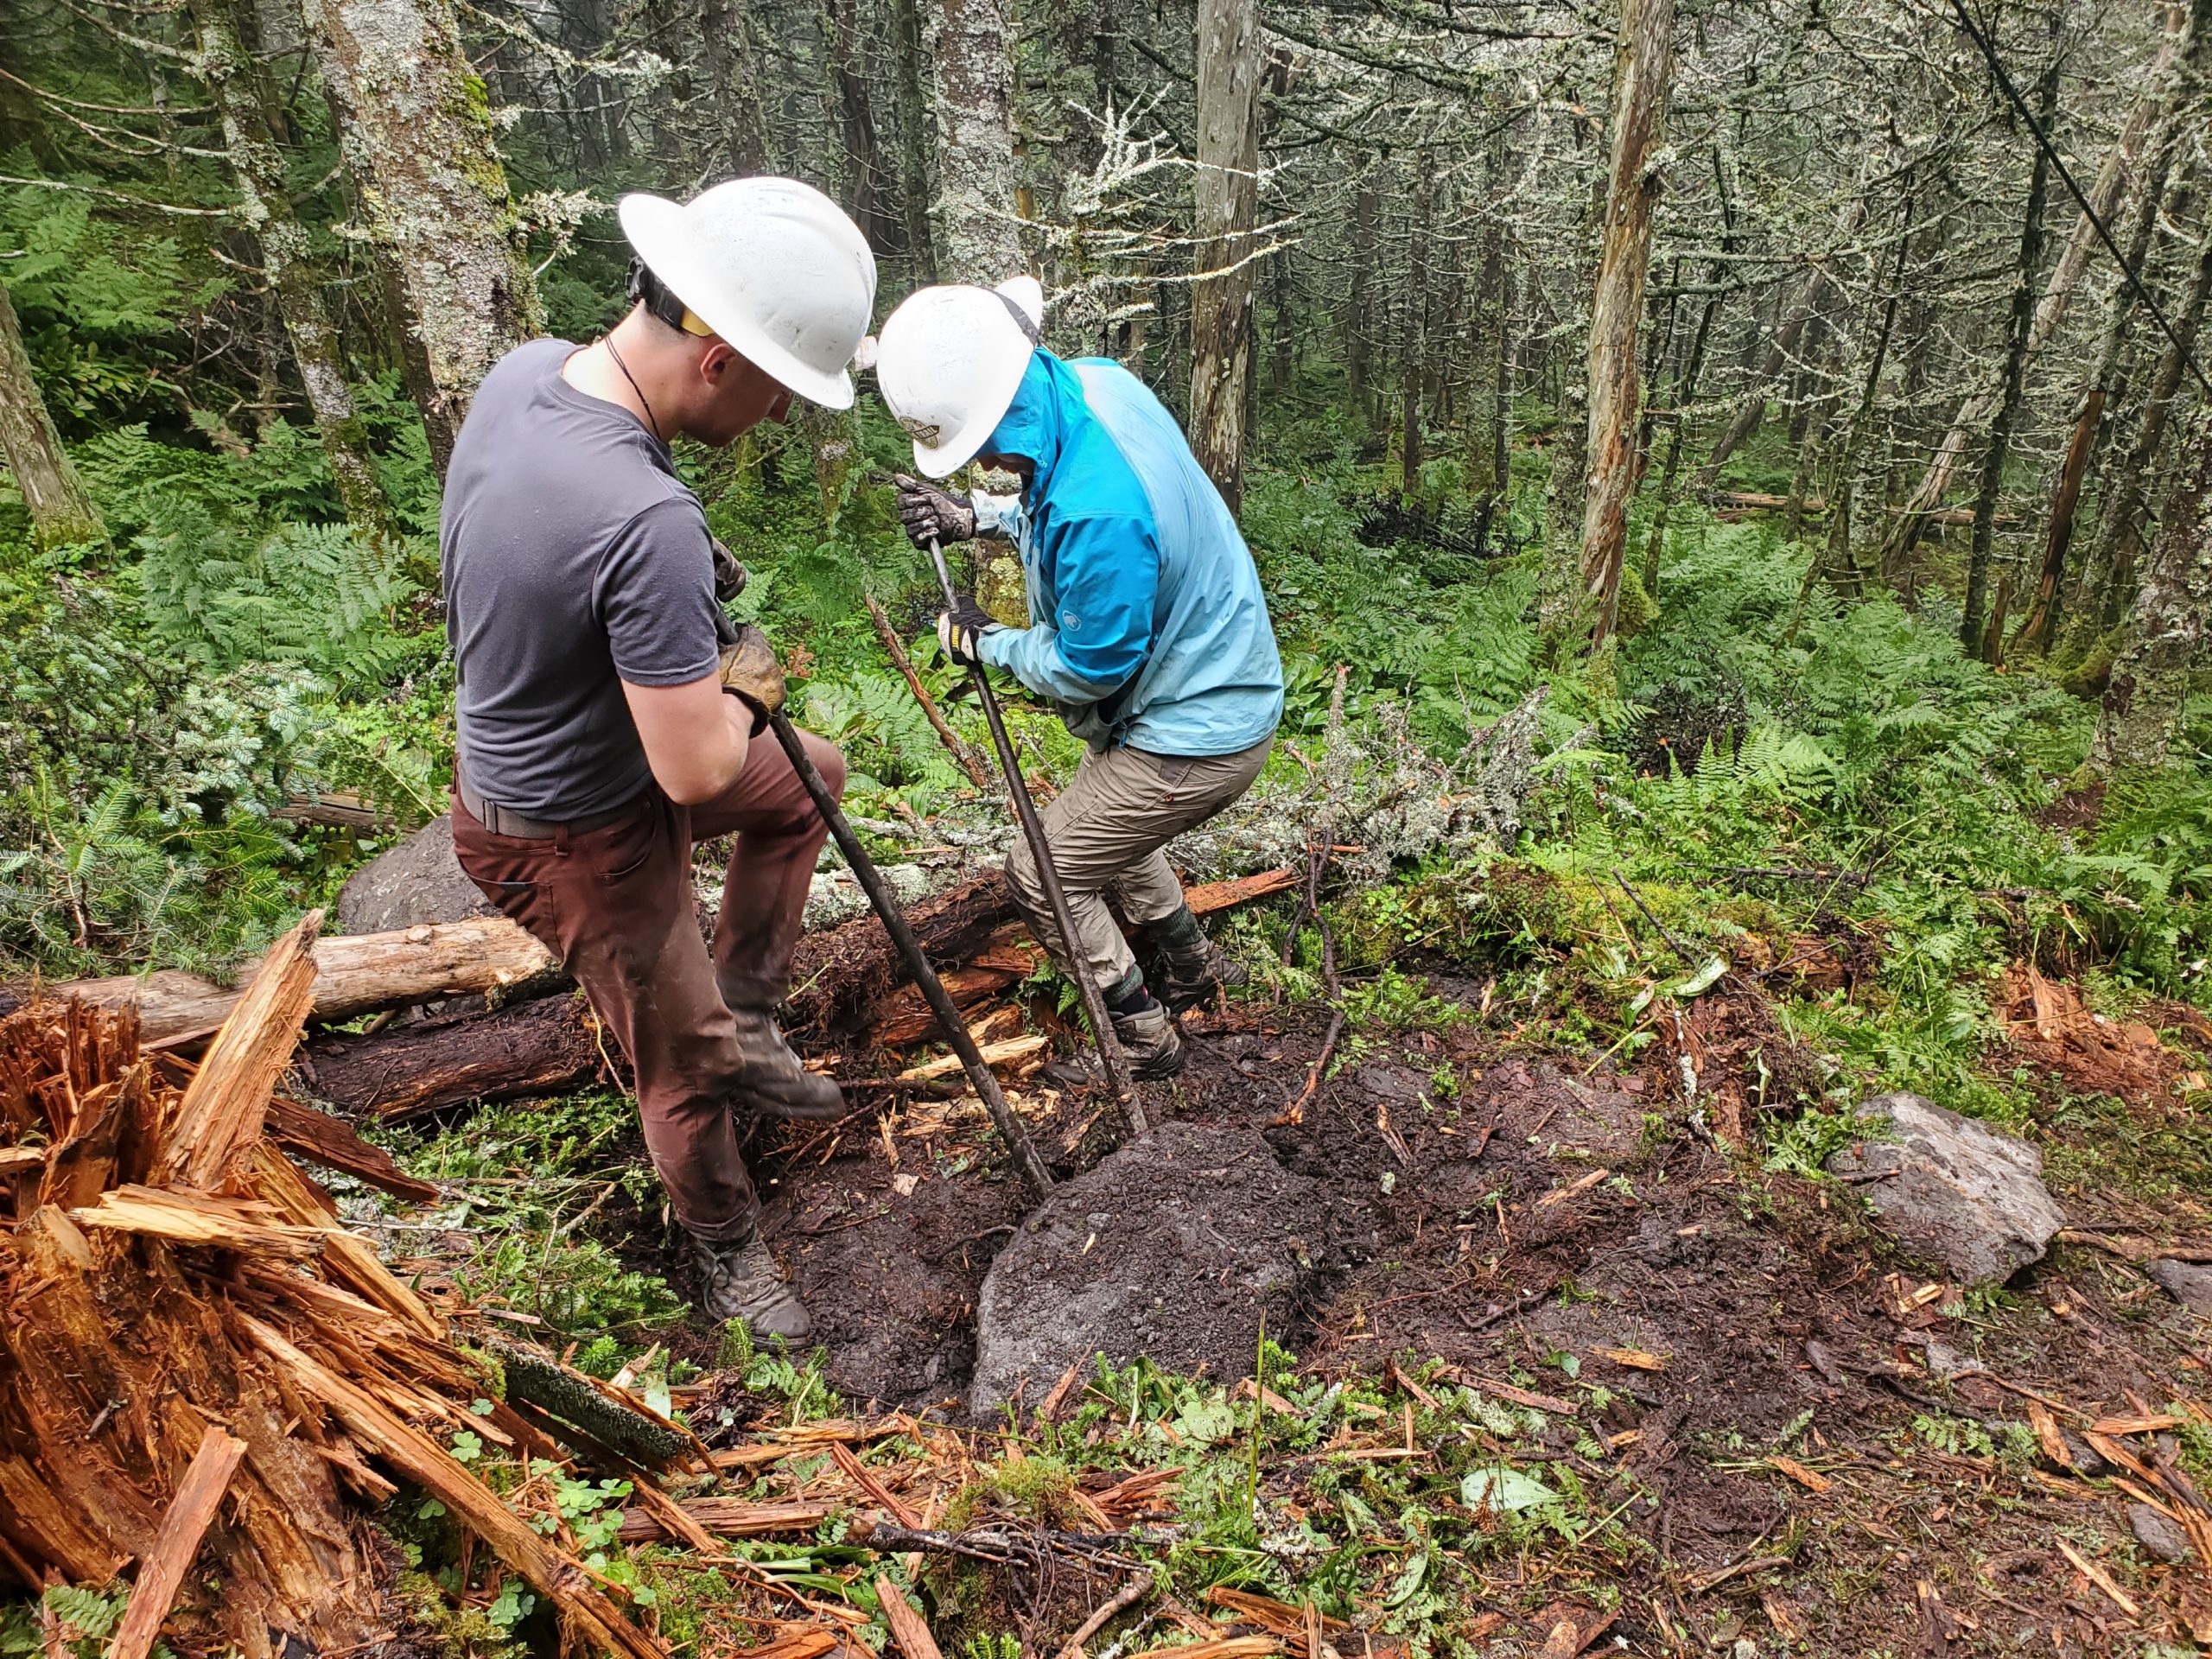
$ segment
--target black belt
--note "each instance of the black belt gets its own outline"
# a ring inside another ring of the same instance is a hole
[[[490,833],[515,838],[531,839],[555,839],[563,834],[579,835],[613,823],[632,812],[636,796],[615,808],[569,820],[553,821],[534,818],[493,803],[478,793],[465,779],[456,776],[454,788],[462,804]]]

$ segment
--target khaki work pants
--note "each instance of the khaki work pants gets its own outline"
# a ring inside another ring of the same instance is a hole
[[[1109,903],[1109,898],[1133,927],[1163,920],[1184,905],[1184,888],[1161,850],[1175,836],[1211,818],[1242,796],[1258,775],[1273,746],[1273,735],[1244,751],[1215,757],[1170,757],[1129,747],[1087,751],[1070,786],[1040,810],[1047,840],[1069,906],[1084,968],[1103,991],[1117,987],[1137,964]],[[1071,966],[1026,840],[1016,839],[1007,862],[1006,877],[1029,928],[1065,971]]]
[[[741,1059],[724,989],[739,1002],[772,1006],[786,987],[811,874],[828,830],[775,738],[766,731],[752,740],[740,779],[719,798],[683,808],[650,783],[613,822],[578,835],[538,839],[493,835],[454,798],[454,846],[461,866],[493,905],[548,946],[584,989],[594,1011],[632,1065],[647,1151],[681,1224],[696,1236],[713,1243],[741,1243],[753,1232],[760,1204],[740,1150],[732,1081]],[[694,842],[731,834],[737,836],[710,952],[698,925],[690,860]],[[802,733],[806,749],[833,791],[842,792],[842,756],[825,739]]]

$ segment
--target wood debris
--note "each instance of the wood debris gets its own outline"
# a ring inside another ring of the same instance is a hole
[[[165,1630],[179,1650],[344,1650],[384,1634],[389,1619],[379,1569],[360,1544],[349,1490],[380,1501],[404,1480],[423,1490],[551,1605],[578,1647],[639,1659],[664,1659],[665,1649],[576,1561],[512,1510],[444,1444],[463,1427],[502,1448],[543,1455],[558,1449],[494,1394],[490,1377],[454,1344],[445,1322],[340,1225],[334,1202],[281,1151],[276,1131],[302,1112],[275,1103],[303,1023],[328,989],[315,912],[276,944],[194,1067],[144,1049],[136,1007],[42,1000],[0,1020],[0,1291],[10,1311],[0,1343],[0,1580],[35,1593],[48,1578],[103,1584],[131,1569],[137,1584],[115,1652],[138,1659]],[[305,1132],[344,1152],[342,1124]]]

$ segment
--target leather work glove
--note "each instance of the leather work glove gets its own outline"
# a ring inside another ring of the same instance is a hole
[[[736,639],[721,652],[719,677],[723,691],[742,702],[754,715],[752,734],[756,735],[766,727],[768,716],[783,707],[785,691],[784,673],[772,645],[759,627],[747,625],[738,630]]]
[[[895,475],[897,513],[913,545],[925,550],[932,539],[946,543],[972,539],[976,532],[976,515],[973,506],[946,491],[902,474]]]
[[[710,538],[714,573],[713,584],[715,595],[719,603],[727,605],[740,596],[747,585],[747,573],[744,565],[739,562],[727,547],[717,539]]]
[[[957,594],[954,609],[939,614],[937,626],[939,641],[948,656],[956,663],[964,666],[974,666],[981,662],[976,650],[982,635],[1001,626],[969,595]]]

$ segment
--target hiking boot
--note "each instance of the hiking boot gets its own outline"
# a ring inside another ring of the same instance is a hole
[[[844,1116],[847,1104],[835,1079],[805,1069],[789,1046],[770,1011],[772,1005],[735,1004],[731,1006],[741,1061],[734,1081],[746,1105],[771,1116],[806,1121],[831,1121]]]
[[[1171,1012],[1179,1013],[1208,1004],[1224,987],[1242,987],[1249,983],[1249,973],[1211,942],[1187,904],[1168,917],[1141,926],[1140,938],[1153,957],[1146,976],[1155,994]]]
[[[1186,1058],[1180,1034],[1166,1007],[1155,1001],[1134,1012],[1112,1014],[1111,1023],[1127,1059],[1133,1079],[1141,1082],[1162,1080],[1176,1075],[1183,1067]]]
[[[703,1307],[718,1324],[741,1319],[755,1338],[781,1338],[793,1343],[803,1341],[811,1332],[811,1319],[803,1303],[783,1278],[773,1255],[756,1234],[742,1243],[719,1243],[693,1239]]]

